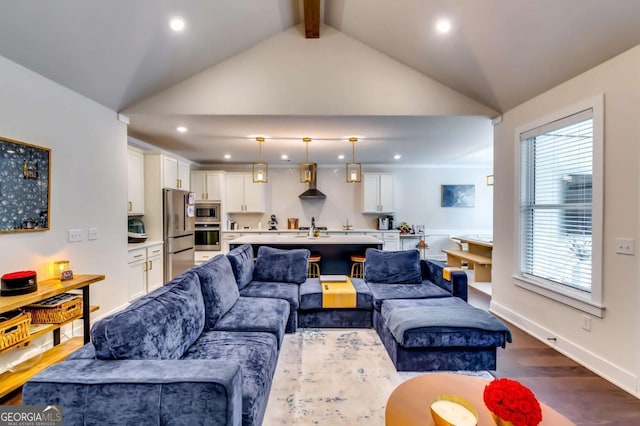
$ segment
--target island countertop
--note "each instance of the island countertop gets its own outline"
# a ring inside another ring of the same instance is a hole
[[[229,241],[230,245],[252,244],[267,245],[271,244],[282,245],[297,245],[301,246],[314,245],[345,245],[358,244],[375,245],[377,244],[382,245],[384,241],[369,235],[322,235],[319,237],[312,237],[297,235],[246,235]]]

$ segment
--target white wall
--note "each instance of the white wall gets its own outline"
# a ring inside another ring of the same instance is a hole
[[[27,269],[37,271],[39,281],[52,277],[52,261],[69,258],[74,274],[106,274],[106,280],[91,286],[92,304],[100,305],[100,310],[93,314],[94,318],[121,306],[127,301],[126,280],[126,218],[127,184],[126,125],[118,121],[116,113],[0,56],[0,136],[51,148],[51,192],[50,231],[29,233],[0,234],[0,273]],[[68,228],[81,228],[85,230],[84,242],[67,243]],[[87,227],[98,227],[99,240],[87,241]],[[6,356],[0,359],[0,370],[7,360]]]
[[[127,114],[217,114],[314,115],[480,115],[495,116],[496,112],[350,37],[328,26],[323,26],[320,39],[304,39],[302,25],[288,29],[209,69],[127,109]]]
[[[555,347],[629,391],[640,395],[637,391],[639,371],[640,348],[639,329],[638,263],[636,257],[615,254],[615,238],[638,238],[639,171],[638,140],[640,125],[638,110],[640,103],[640,45],[616,57],[505,113],[501,124],[495,127],[494,162],[495,171],[494,220],[494,256],[492,310],[506,317],[546,342],[549,337],[557,338]],[[517,154],[515,129],[603,92],[605,97],[604,192],[603,302],[606,307],[604,318],[592,318],[592,329],[590,333],[581,328],[583,312],[531,292],[516,286],[512,275],[516,266],[518,249],[514,237],[517,233],[517,172],[513,164]]]
[[[410,224],[424,224],[428,234],[445,235],[459,233],[491,233],[493,210],[493,187],[486,186],[486,176],[492,173],[490,168],[435,167],[405,168],[387,166],[371,167],[363,166],[363,172],[381,172],[394,174],[396,178],[396,223],[404,221]],[[363,184],[348,184],[345,180],[345,170],[343,165],[332,167],[318,167],[317,187],[328,197],[324,200],[302,200],[297,197],[309,186],[299,182],[299,170],[297,163],[288,168],[269,168],[269,182],[265,185],[267,210],[265,214],[232,214],[232,218],[242,226],[247,225],[256,230],[260,221],[266,230],[270,214],[275,214],[279,222],[279,229],[287,229],[287,217],[298,217],[300,226],[308,226],[312,217],[316,218],[317,225],[339,230],[347,219],[356,228],[376,228],[379,214],[363,214]],[[475,184],[475,208],[444,208],[440,206],[442,184]],[[250,173],[250,167],[226,170],[242,170]]]

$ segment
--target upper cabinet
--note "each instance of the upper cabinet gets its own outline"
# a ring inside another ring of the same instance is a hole
[[[128,148],[128,201],[127,210],[129,215],[144,215],[144,157],[142,152],[133,148]]]
[[[239,174],[234,173],[226,175],[225,193],[226,193],[225,199],[226,209],[227,213],[264,213],[265,209],[265,184],[254,183],[251,174]]]
[[[221,201],[223,197],[223,189],[224,175],[222,172],[202,171],[193,171],[191,174],[190,191],[195,193],[196,201]]]
[[[385,174],[365,174],[363,177],[363,213],[393,213],[395,210],[395,175]]]
[[[189,191],[190,187],[189,178],[190,180],[190,165],[186,162],[166,155],[162,155],[162,163],[163,161],[162,174],[163,180],[162,184],[163,188],[178,189]]]

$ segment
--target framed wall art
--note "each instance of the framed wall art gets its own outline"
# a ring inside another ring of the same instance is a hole
[[[50,175],[51,153],[50,149],[6,138],[0,137],[0,233],[45,231],[50,229]]]
[[[475,185],[441,185],[441,207],[474,207],[475,203]]]

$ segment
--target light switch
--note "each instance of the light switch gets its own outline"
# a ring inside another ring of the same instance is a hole
[[[71,242],[78,242],[83,240],[83,229],[69,229],[68,232],[68,241]]]
[[[91,240],[97,240],[98,238],[98,228],[93,227],[88,229],[88,239]]]

